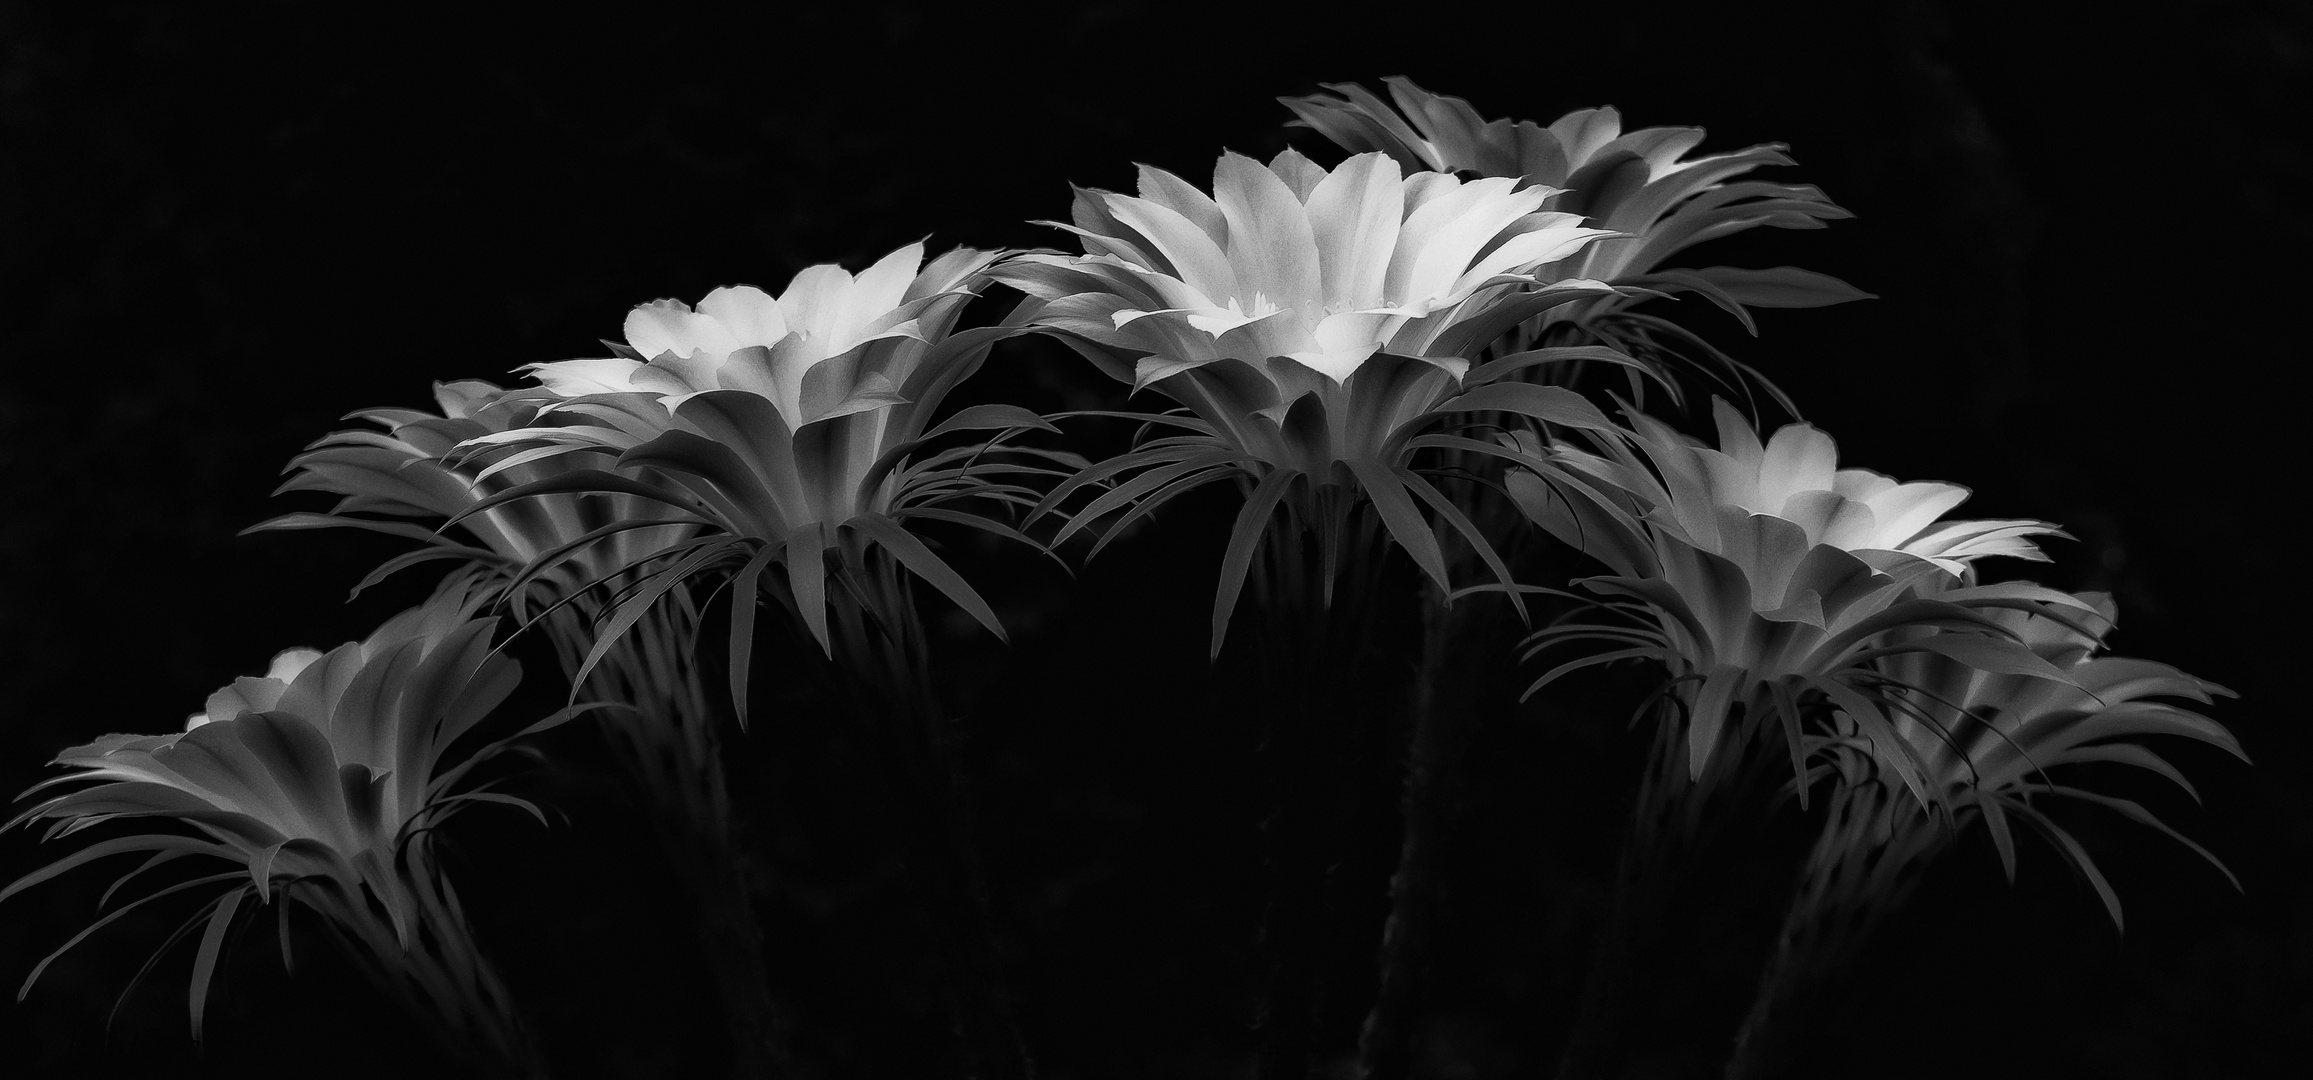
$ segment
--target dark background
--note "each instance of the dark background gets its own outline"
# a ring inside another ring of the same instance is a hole
[[[1756,341],[1714,311],[1681,316],[1779,381],[1856,465],[1972,485],[1971,515],[2051,518],[2075,533],[2040,579],[2120,596],[2119,652],[2165,660],[2241,692],[2215,708],[2257,763],[2176,747],[2207,807],[2143,784],[2154,809],[2236,869],[2247,893],[2150,830],[2084,813],[2074,823],[2129,906],[2124,936],[2046,846],[2029,842],[2013,889],[1978,836],[1949,857],[1857,970],[1852,1015],[1816,1035],[1826,1076],[2149,1077],[2296,1075],[2313,1029],[2313,895],[2295,877],[2311,856],[2303,676],[2298,337],[2282,321],[2302,298],[2312,162],[2302,120],[2313,25],[2301,3],[2176,5],[2159,21],[1939,0],[1873,6],[1434,5],[1294,17],[1122,1],[1064,8],[848,5],[508,16],[335,15],[298,5],[0,4],[0,471],[8,494],[0,531],[0,790],[29,786],[55,751],[108,731],[170,731],[214,688],[288,645],[348,641],[424,591],[418,577],[347,606],[344,590],[397,547],[349,535],[233,535],[260,518],[317,504],[267,496],[284,462],[357,406],[427,404],[427,383],[593,354],[633,303],[744,281],[774,287],[809,262],[864,262],[929,232],[933,247],[1064,244],[1028,219],[1066,217],[1068,182],[1128,190],[1136,160],[1203,182],[1222,147],[1268,156],[1288,142],[1279,95],[1399,73],[1497,114],[1546,120],[1577,106],[1616,104],[1631,125],[1707,125],[1706,151],[1780,140],[1855,221],[1729,242],[1696,263],[1797,264],[1838,275],[1882,298],[1821,311],[1766,312]],[[1201,657],[1224,504],[1208,499],[1108,553],[1074,588],[1027,560],[967,550],[967,567],[1015,621],[1014,652],[955,636],[984,693],[973,721],[998,890],[1019,933],[1026,1024],[1053,1078],[1228,1075],[1243,1051],[1244,965],[1259,877],[1243,727]],[[1460,1077],[1543,1076],[1597,921],[1633,759],[1611,720],[1523,711],[1492,726],[1459,871],[1465,897],[1430,1030]],[[688,1075],[717,1069],[708,1003],[631,819],[602,785],[566,784],[569,827],[470,821],[477,905],[558,1064],[572,1075]],[[384,1001],[312,950],[292,981],[259,933],[229,966],[205,1051],[184,1036],[185,952],[160,966],[105,1034],[111,1000],[173,920],[127,920],[53,968],[22,1005],[0,1006],[0,1076],[417,1074],[435,1066]],[[816,1001],[827,1061],[869,1061],[882,1026],[920,1031],[922,1004],[891,988],[909,947],[878,933],[880,878],[832,857],[799,857],[786,992]],[[93,917],[102,869],[38,888],[0,908],[0,989]],[[964,396],[1060,407],[1119,399],[1065,352],[1031,344],[1000,351]],[[1656,1076],[1707,1063],[1723,1030],[1664,1030]],[[0,879],[49,859],[19,830],[0,839]]]

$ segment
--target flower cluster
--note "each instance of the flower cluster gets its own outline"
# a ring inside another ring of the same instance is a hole
[[[196,1035],[219,951],[245,901],[291,898],[315,913],[387,984],[502,1067],[534,1070],[515,1015],[430,851],[432,830],[459,808],[486,801],[540,810],[472,779],[476,764],[579,713],[604,707],[695,891],[706,945],[756,942],[702,657],[722,663],[741,734],[758,669],[817,685],[880,753],[937,948],[968,1072],[1018,1050],[961,799],[961,768],[914,585],[923,584],[1002,639],[997,609],[936,546],[941,529],[972,528],[1052,555],[1078,533],[1098,531],[1095,554],[1175,498],[1223,482],[1240,493],[1211,613],[1215,657],[1246,585],[1273,618],[1264,676],[1336,702],[1378,603],[1379,568],[1404,555],[1422,575],[1424,665],[1442,663],[1446,604],[1471,590],[1553,598],[1561,617],[1526,639],[1526,655],[1575,648],[1532,686],[1596,665],[1639,660],[1660,668],[1664,756],[1641,801],[1691,799],[1786,749],[1799,799],[1828,780],[1830,811],[1792,916],[1894,903],[1897,876],[1979,820],[2013,873],[2013,820],[2043,831],[2120,913],[2084,848],[2037,809],[2036,797],[2084,799],[2165,829],[2144,807],[2051,778],[2049,770],[2102,761],[2185,778],[2136,737],[2175,734],[2241,753],[2224,728],[2190,708],[2226,691],[2166,666],[2099,654],[2115,616],[2109,598],[1979,577],[1987,558],[2039,561],[2056,525],[2031,519],[1949,520],[1969,490],[1841,466],[1832,438],[1808,422],[1763,432],[1726,400],[1714,400],[1712,443],[1626,403],[1616,419],[1575,388],[1584,365],[1621,366],[1684,396],[1671,354],[1716,353],[1690,328],[1634,306],[1671,295],[1700,296],[1752,326],[1750,308],[1822,306],[1868,295],[1812,270],[1671,266],[1694,245],[1757,227],[1812,229],[1848,215],[1813,187],[1743,178],[1791,161],[1775,143],[1694,158],[1700,128],[1624,128],[1614,109],[1579,110],[1548,124],[1484,119],[1469,103],[1390,79],[1390,101],[1348,83],[1285,104],[1348,154],[1329,167],[1294,149],[1263,161],[1224,152],[1208,187],[1144,165],[1134,194],[1077,189],[1067,224],[1082,253],[903,246],[856,273],[832,263],[802,268],[776,293],[746,284],[632,307],[611,355],[521,365],[527,384],[437,383],[434,410],[371,409],[295,458],[282,491],[336,495],[332,509],[274,517],[255,529],[362,528],[416,542],[361,584],[423,562],[457,564],[433,599],[353,644],[279,652],[264,675],[238,678],[167,735],[114,734],[64,751],[15,824],[47,822],[49,838],[126,827],[0,890],[0,899],[114,853],[209,857],[234,869],[163,888],[97,922],[189,888],[226,885],[186,926],[203,925],[191,1003]],[[1109,379],[1120,403],[1151,389],[1174,407],[1040,414],[1014,404],[945,405],[1001,341],[1032,333],[1062,342]],[[491,721],[520,678],[492,604],[553,639],[573,704],[528,727]],[[1138,422],[1131,444],[1099,460],[1022,439],[1071,436],[1086,417]],[[1316,805],[1324,767],[1286,760],[1277,821],[1348,819]],[[1498,550],[1524,540],[1607,573],[1524,581]],[[1375,735],[1270,720],[1274,757]],[[1288,883],[1307,851],[1278,856],[1272,916],[1324,889]],[[763,974],[755,955],[721,958],[719,986],[742,996]],[[759,647],[763,609],[783,615],[802,656]],[[1020,294],[1009,315],[974,323],[965,316],[994,285]],[[1271,977],[1312,977],[1308,957],[1283,957]],[[1482,562],[1492,583],[1456,588]]]

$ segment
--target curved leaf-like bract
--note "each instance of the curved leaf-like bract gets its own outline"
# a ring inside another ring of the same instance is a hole
[[[319,491],[341,496],[328,514],[292,513],[259,524],[246,531],[351,527],[408,536],[427,545],[380,567],[364,584],[425,558],[457,560],[490,571],[519,613],[574,596],[698,534],[701,523],[687,498],[656,492],[647,469],[628,469],[615,474],[623,486],[586,481],[615,468],[616,452],[599,446],[622,417],[602,409],[541,412],[561,399],[540,388],[510,391],[476,379],[434,384],[439,414],[414,409],[372,408],[352,414],[387,429],[339,431],[325,437],[290,462],[291,477],[276,492]],[[455,452],[462,444],[503,436],[508,431],[539,431],[528,451],[482,463]],[[561,489],[517,500],[491,500],[507,491],[558,484]],[[466,538],[464,543],[434,526],[450,520]]]
[[[396,616],[365,639],[326,651],[295,649],[280,654],[265,676],[241,678],[214,694],[181,733],[158,736],[113,735],[59,753],[55,763],[75,770],[37,785],[25,794],[53,791],[10,824],[45,821],[50,840],[114,823],[131,823],[132,831],[82,849],[0,890],[0,899],[97,858],[131,851],[151,854],[143,869],[185,855],[205,855],[241,868],[201,882],[243,878],[194,918],[207,918],[192,993],[193,1028],[197,1037],[211,974],[230,925],[250,894],[263,904],[289,900],[316,912],[381,983],[449,1024],[452,1043],[502,1064],[530,1068],[527,1050],[502,988],[473,945],[455,896],[431,859],[429,831],[461,807],[483,800],[538,810],[519,799],[459,783],[498,740],[454,763],[447,751],[479,728],[520,681],[519,665],[490,648],[494,620],[474,617],[488,594],[455,577],[426,604]],[[566,709],[524,730],[543,730],[574,714]],[[153,827],[189,825],[196,835]]]

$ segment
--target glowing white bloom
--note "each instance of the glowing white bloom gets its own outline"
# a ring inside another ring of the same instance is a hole
[[[922,243],[900,247],[855,277],[837,264],[814,265],[798,273],[777,298],[752,285],[728,286],[711,291],[696,307],[668,298],[635,307],[625,319],[624,335],[637,358],[586,359],[529,365],[526,369],[546,388],[565,398],[604,393],[653,393],[671,410],[693,394],[716,389],[744,390],[772,402],[790,429],[858,409],[895,404],[931,341],[943,333],[968,293],[968,281],[997,255],[961,247],[925,265]]]
[[[1537,210],[1551,192],[1499,178],[1469,182],[1438,172],[1403,173],[1385,154],[1359,154],[1330,171],[1289,150],[1265,165],[1232,152],[1219,159],[1211,196],[1162,169],[1141,168],[1137,197],[1079,189],[1068,228],[1084,242],[1084,256],[1025,255],[991,272],[1039,302],[1026,324],[1055,332],[1106,373],[1139,389],[1153,386],[1195,414],[1143,417],[1185,432],[1080,471],[1046,495],[1035,514],[1129,469],[1139,472],[1074,513],[1053,543],[1113,510],[1122,525],[1201,485],[1239,476],[1255,483],[1233,532],[1215,605],[1215,651],[1269,517],[1279,507],[1300,506],[1292,520],[1335,520],[1313,509],[1338,488],[1352,505],[1371,504],[1395,542],[1444,588],[1445,561],[1419,505],[1446,506],[1444,496],[1410,468],[1422,434],[1486,410],[1518,412],[1550,420],[1596,411],[1586,403],[1484,392],[1504,368],[1472,370],[1472,361],[1502,333],[1544,310],[1614,290],[1598,281],[1550,281],[1531,272],[1605,234],[1572,215]],[[1506,582],[1508,571],[1463,517],[1448,517]]]
[[[1560,446],[1557,459],[1641,498],[1648,518],[1690,546],[1730,559],[1744,569],[1760,611],[1796,601],[1794,576],[1808,551],[1821,546],[1852,553],[1881,568],[1894,565],[1887,555],[1909,556],[1957,576],[1974,559],[1997,555],[2047,561],[2029,536],[2061,533],[2046,522],[2019,519],[1939,522],[1969,496],[1966,487],[1940,482],[1899,482],[1869,469],[1838,468],[1836,447],[1829,435],[1806,423],[1787,424],[1764,443],[1741,413],[1721,399],[1713,408],[1720,444],[1715,450],[1644,414],[1632,417],[1638,443],[1608,457]]]
[[[1453,328],[1512,296],[1503,286],[1535,285],[1532,267],[1564,258],[1607,231],[1582,227],[1579,215],[1539,210],[1553,191],[1501,177],[1465,182],[1443,172],[1404,173],[1382,153],[1358,154],[1330,172],[1290,149],[1266,165],[1232,152],[1219,159],[1210,196],[1163,169],[1141,168],[1137,197],[1080,189],[1069,228],[1083,239],[1086,256],[1026,256],[998,272],[999,278],[1051,302],[1039,321],[1102,344],[1144,354],[1133,374],[1136,387],[1219,360],[1289,358],[1339,385],[1375,353],[1464,359],[1487,341],[1439,346]]]

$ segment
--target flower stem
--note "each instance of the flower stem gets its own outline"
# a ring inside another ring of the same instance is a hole
[[[1499,659],[1482,646],[1500,621],[1500,610],[1470,601],[1449,609],[1434,582],[1423,583],[1421,659],[1412,696],[1413,718],[1401,796],[1402,829],[1397,866],[1390,882],[1389,909],[1380,944],[1377,993],[1362,1027],[1359,1050],[1361,1075],[1368,1080],[1407,1080],[1413,1067],[1415,1023],[1423,996],[1432,982],[1436,933],[1448,910],[1446,838],[1456,830],[1467,785],[1467,753],[1480,725],[1479,672],[1447,669]]]
[[[1726,740],[1699,777],[1690,778],[1685,724],[1660,723],[1620,859],[1610,905],[1583,988],[1581,1005],[1556,1073],[1563,1080],[1620,1075],[1622,1055],[1641,1042],[1634,1031],[1640,1007],[1676,966],[1680,948],[1701,945],[1683,938],[1697,883],[1721,880],[1726,864],[1705,867],[1707,860],[1729,855],[1730,831],[1757,828],[1767,821],[1766,782],[1779,758],[1766,740],[1747,736],[1751,725],[1763,722],[1755,700],[1730,725]]]
[[[541,1080],[548,1074],[497,970],[477,946],[468,923],[448,887],[431,880],[439,873],[422,838],[405,853],[407,872],[395,872],[378,859],[361,872],[366,890],[350,892],[341,886],[306,894],[306,900],[324,915],[323,922],[374,983],[413,1014],[433,1021],[427,1027],[439,1046],[481,1076]],[[360,891],[368,892],[406,928],[400,933]]]
[[[663,606],[651,612],[612,648],[588,682],[599,696],[634,706],[636,715],[609,717],[606,730],[639,793],[650,825],[683,890],[699,952],[724,1013],[734,1078],[749,1080],[786,1076],[793,1069],[786,1049],[792,1026],[772,995],[763,958],[764,935],[747,886],[744,863],[732,837],[734,815],[715,726],[720,722],[694,656],[696,635],[687,631],[696,620],[677,620],[682,609]]]
[[[943,974],[942,992],[960,1056],[959,1075],[965,1080],[1031,1080],[1037,1073],[1012,1006],[1009,980],[1003,968],[993,904],[977,842],[972,795],[955,729],[933,689],[926,637],[905,580],[889,559],[880,559],[855,580],[862,592],[834,610],[842,639],[837,655],[843,695],[882,752],[891,798],[901,813],[902,850],[913,890],[935,937]]]
[[[1841,789],[1832,796],[1828,819],[1812,851],[1747,1014],[1735,1038],[1725,1074],[1728,1080],[1752,1080],[1783,1075],[1800,1066],[1808,1035],[1834,1005],[1837,980],[1887,912],[1901,906],[1920,878],[1918,871],[1943,835],[1923,818],[1904,818],[1905,826],[1891,820],[1905,794],[1875,783]]]
[[[1344,911],[1354,906],[1333,881],[1336,870],[1353,862],[1366,771],[1380,738],[1380,721],[1365,682],[1379,666],[1368,657],[1379,571],[1386,555],[1367,515],[1343,513],[1347,490],[1327,485],[1298,511],[1301,522],[1280,518],[1264,544],[1257,594],[1262,600],[1258,682],[1264,725],[1258,759],[1269,804],[1262,827],[1268,870],[1267,895],[1258,935],[1262,965],[1256,1033],[1258,1074],[1265,1080],[1308,1080],[1325,1048],[1320,1043],[1329,990],[1325,960],[1349,942],[1372,940],[1346,923]],[[1316,559],[1303,547],[1306,528],[1333,529],[1334,564],[1344,581],[1327,590],[1324,535],[1315,538]]]
[[[1562,1080],[1583,1080],[1615,1074],[1619,1049],[1627,1044],[1629,1018],[1639,995],[1638,971],[1654,966],[1646,963],[1648,932],[1660,926],[1673,852],[1675,801],[1684,790],[1673,770],[1681,767],[1685,743],[1679,730],[1666,724],[1659,732],[1620,853],[1605,925],[1600,930],[1586,975],[1579,1009],[1556,1074]]]

